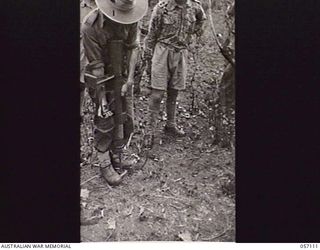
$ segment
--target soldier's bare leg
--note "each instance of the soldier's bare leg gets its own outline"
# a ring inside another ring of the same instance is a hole
[[[152,89],[151,91],[149,107],[149,117],[150,115],[149,125],[154,136],[157,136],[158,128],[158,118],[160,110],[160,105],[163,98],[164,94],[165,91],[156,89]]]
[[[155,152],[156,152],[161,141],[160,138],[160,131],[158,127],[158,116],[159,116],[161,100],[163,99],[164,93],[166,91],[162,90],[152,89],[151,92],[150,96],[149,109],[149,118],[147,130],[147,135],[148,137],[147,142],[148,146],[152,148],[154,153]],[[153,153],[150,154],[151,158],[153,158]]]

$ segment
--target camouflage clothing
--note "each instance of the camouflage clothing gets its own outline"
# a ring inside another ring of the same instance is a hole
[[[203,21],[207,18],[198,0],[186,0],[185,8],[178,5],[175,0],[162,0],[155,7],[152,14],[147,38],[145,46],[145,53],[151,57],[155,47],[158,42],[175,49],[187,49],[191,39],[191,35],[197,33],[201,33]]]
[[[187,50],[193,34],[197,33],[201,34],[203,22],[206,18],[206,16],[200,4],[197,0],[187,0],[185,4],[181,5],[178,5],[175,0],[165,0],[159,2],[155,7],[152,14],[148,34],[145,40],[145,48],[144,57],[148,62],[152,69],[151,74],[151,87],[160,90],[166,90],[169,88],[180,90],[185,89],[185,85],[187,72],[187,61],[188,57]]]

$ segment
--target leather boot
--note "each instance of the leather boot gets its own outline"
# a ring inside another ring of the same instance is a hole
[[[121,177],[114,169],[112,165],[109,165],[105,167],[101,167],[100,169],[102,177],[107,181],[109,185],[116,186],[120,184],[121,182]]]
[[[174,137],[181,137],[185,136],[185,132],[181,129],[177,128],[177,126],[170,126],[166,125],[164,129],[164,131],[165,133]]]
[[[121,170],[125,169],[129,169],[132,168],[133,164],[134,164],[133,161],[129,160],[123,152],[117,153],[112,152],[110,151],[109,153],[112,166],[117,170],[123,171]]]
[[[164,132],[171,135],[172,136],[177,137],[181,137],[185,135],[185,133],[182,129],[178,129],[176,125],[176,111],[177,101],[178,91],[173,89],[169,89],[168,92],[168,96],[166,104],[167,113],[168,117],[167,123],[164,129]]]

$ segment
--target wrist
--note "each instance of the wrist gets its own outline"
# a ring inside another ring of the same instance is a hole
[[[128,88],[132,87],[134,85],[134,81],[127,81],[127,83],[126,84]]]

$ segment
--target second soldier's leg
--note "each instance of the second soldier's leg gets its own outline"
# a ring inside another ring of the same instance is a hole
[[[164,95],[164,91],[162,90],[152,89],[150,97],[149,110],[149,126],[153,136],[156,137],[158,136],[158,130],[159,132],[158,125],[158,118],[160,110],[160,105]]]
[[[174,136],[184,136],[185,134],[183,130],[179,130],[177,127],[176,120],[176,109],[177,104],[178,90],[174,89],[169,89],[167,93],[167,98],[166,107],[168,119],[167,118],[167,123],[165,127],[165,132],[170,134]]]
[[[160,142],[160,133],[159,129],[158,124],[159,123],[158,118],[160,110],[160,106],[162,98],[163,98],[164,92],[163,90],[152,89],[150,97],[149,108],[149,118],[147,135],[148,137],[148,141],[147,143],[149,147],[157,148],[159,146]]]
[[[168,84],[167,101],[166,105],[168,118],[167,123],[165,127],[165,132],[173,136],[181,137],[185,135],[183,130],[177,128],[176,119],[176,106],[178,94],[179,90],[182,90],[186,88],[187,66],[187,51],[183,50],[178,52],[170,51],[169,56],[169,66],[171,74],[170,76],[170,80]]]

